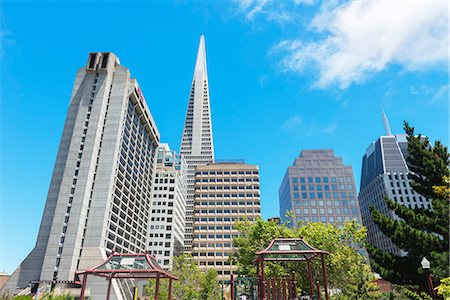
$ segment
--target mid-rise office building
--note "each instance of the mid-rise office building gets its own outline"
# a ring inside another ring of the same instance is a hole
[[[258,166],[239,163],[227,162],[229,163],[216,163],[197,167],[195,174],[195,200],[193,242],[192,256],[202,269],[213,268],[217,270],[220,278],[227,278],[236,268],[228,260],[232,252],[232,238],[238,235],[238,231],[234,227],[234,221],[246,219],[253,221],[260,216],[260,195],[259,172]]]
[[[392,134],[386,115],[383,112],[383,117],[386,134],[368,146],[362,160],[362,169],[359,201],[361,209],[363,225],[367,227],[367,241],[371,244],[384,251],[390,252],[397,255],[405,255],[406,253],[399,248],[386,236],[381,231],[371,218],[370,207],[372,205],[378,210],[383,213],[394,218],[398,218],[387,206],[384,199],[386,197],[410,208],[422,208],[429,209],[431,204],[429,200],[414,191],[411,186],[408,177],[409,169],[405,159],[408,155],[406,134]]]
[[[194,188],[195,168],[198,166],[206,165],[214,161],[214,151],[211,119],[209,87],[207,70],[205,44],[204,37],[201,35],[197,56],[193,79],[192,81],[188,106],[181,143],[180,152],[185,158],[188,167],[187,174],[187,194],[186,217],[185,240],[185,252],[192,252],[192,234],[194,201]]]
[[[182,254],[184,250],[185,218],[186,196],[186,176],[187,166],[182,155],[177,153],[169,148],[168,144],[160,144],[157,150],[156,161],[156,167],[152,197],[151,215],[149,227],[148,250],[154,255],[161,266],[166,269],[172,269],[173,257]]]
[[[342,224],[346,221],[354,219],[361,223],[361,217],[358,203],[352,167],[343,165],[342,158],[335,156],[333,150],[303,150],[300,154],[294,161],[293,165],[289,166],[279,189],[279,194],[280,216],[285,223],[288,211],[292,211],[293,215],[292,225],[295,226],[300,222],[319,222],[337,224]]]
[[[27,288],[31,282],[44,281],[65,284],[73,282],[76,270],[92,267],[101,262],[113,251],[122,252],[142,252],[146,250],[148,225],[150,210],[155,151],[159,143],[159,133],[137,81],[130,76],[130,71],[120,63],[117,57],[111,53],[90,53],[86,66],[78,70],[74,86],[38,235],[35,247],[15,271],[3,289],[13,291],[17,288]],[[88,283],[91,299],[103,299],[107,281],[93,278]],[[115,298],[122,299],[123,286],[113,281],[112,292]]]

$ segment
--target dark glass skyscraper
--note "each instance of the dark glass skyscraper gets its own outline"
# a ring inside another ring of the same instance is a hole
[[[363,224],[368,230],[368,242],[380,249],[399,255],[405,255],[403,251],[393,244],[390,238],[386,237],[372,220],[369,208],[372,205],[378,210],[385,214],[396,218],[395,214],[389,210],[384,201],[385,196],[401,204],[411,208],[430,208],[430,201],[417,193],[411,188],[408,177],[409,169],[405,159],[408,155],[407,150],[407,140],[405,134],[392,135],[386,115],[383,112],[383,118],[385,127],[386,135],[381,137],[377,140],[369,145],[363,157],[362,164],[361,184],[359,198],[362,216]]]

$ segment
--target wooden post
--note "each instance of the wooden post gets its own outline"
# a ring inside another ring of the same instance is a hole
[[[287,300],[286,285],[286,278],[282,278],[282,295],[281,299],[283,300]]]
[[[274,278],[271,279],[272,285],[271,284],[272,294],[272,299],[275,300],[276,298],[276,279]]]
[[[293,292],[293,299],[296,300],[297,300],[296,287],[296,275],[295,271],[292,272],[292,276]]]
[[[325,265],[324,259],[324,255],[322,253],[321,258],[322,268],[324,284],[325,296],[326,300],[329,300],[328,292],[327,277]]]
[[[159,299],[159,282],[160,276],[158,272],[156,279],[155,294],[155,295],[154,299],[157,300]]]
[[[107,294],[106,299],[109,300],[110,300],[110,293],[112,282],[112,278],[113,277],[109,278],[108,283]]]
[[[307,260],[308,266],[309,285],[310,287],[310,296],[312,297],[314,294],[314,289],[313,285],[312,272],[311,261],[309,260]]]
[[[234,274],[231,274],[230,289],[231,296],[231,300],[235,300],[234,285]]]
[[[317,282],[317,286],[318,300],[322,300],[320,289],[320,284],[318,280]]]
[[[169,289],[168,300],[172,300],[172,293],[173,283],[173,279],[171,278],[169,278]]]
[[[80,298],[82,300],[86,299],[85,298],[85,291],[87,280],[87,276],[88,276],[86,272],[83,277],[82,286]]]
[[[261,260],[261,296],[262,300],[266,300],[265,290],[266,288],[265,280],[264,267],[264,258],[262,255]]]

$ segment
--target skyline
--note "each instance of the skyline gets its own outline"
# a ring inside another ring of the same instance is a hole
[[[84,65],[87,53],[94,51],[112,51],[120,58],[123,65],[130,69],[142,88],[161,135],[161,141],[169,143],[172,149],[179,149],[198,41],[201,34],[205,34],[207,44],[213,132],[217,159],[243,157],[248,164],[259,164],[261,171],[261,204],[263,218],[273,217],[273,211],[278,211],[277,191],[286,169],[303,149],[334,149],[336,155],[342,157],[345,164],[352,165],[358,192],[361,172],[361,160],[367,146],[384,133],[380,107],[385,109],[390,119],[393,133],[401,133],[402,121],[406,119],[421,133],[448,144],[448,74],[443,66],[409,70],[401,63],[394,62],[378,72],[370,71],[363,82],[319,87],[315,84],[320,74],[306,68],[301,71],[283,70],[279,62],[284,60],[273,49],[283,41],[295,36],[291,23],[264,22],[268,14],[252,14],[252,20],[247,19],[252,7],[243,12],[241,6],[224,9],[236,12],[230,16],[223,16],[217,3],[210,6],[208,12],[200,3],[189,7],[184,2],[143,4],[140,11],[118,2],[113,8],[106,8],[97,1],[90,7],[112,11],[119,8],[136,15],[134,26],[138,31],[129,33],[127,21],[111,24],[103,15],[98,16],[94,23],[76,27],[76,18],[83,16],[82,5],[75,3],[29,4],[25,6],[10,2],[3,4],[2,57],[2,99],[14,99],[10,101],[2,101],[2,165],[1,178],[2,202],[2,242],[0,269],[10,273],[34,244],[64,123],[76,70]],[[321,8],[317,4],[305,7],[306,13],[303,19],[314,19]],[[19,216],[24,225],[14,231],[7,230]],[[100,33],[90,27],[100,28],[103,22],[113,27]],[[162,25],[155,29],[146,27],[149,21]],[[34,24],[35,34],[19,22],[26,24]],[[298,49],[299,45],[284,43],[292,49]],[[138,40],[140,47],[131,46]],[[238,147],[232,147],[229,141],[233,141]],[[429,115],[436,116],[430,123]],[[157,8],[157,13],[149,8]]]

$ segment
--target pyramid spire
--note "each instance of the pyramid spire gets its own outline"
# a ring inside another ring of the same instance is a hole
[[[382,115],[383,121],[385,132],[386,135],[388,136],[392,136],[392,134],[388,118],[384,110],[382,110]]]
[[[207,70],[206,57],[205,42],[204,37],[205,36],[201,35],[199,45],[197,54],[197,58],[196,62],[195,69],[194,73],[203,73],[206,78],[207,76]]]

